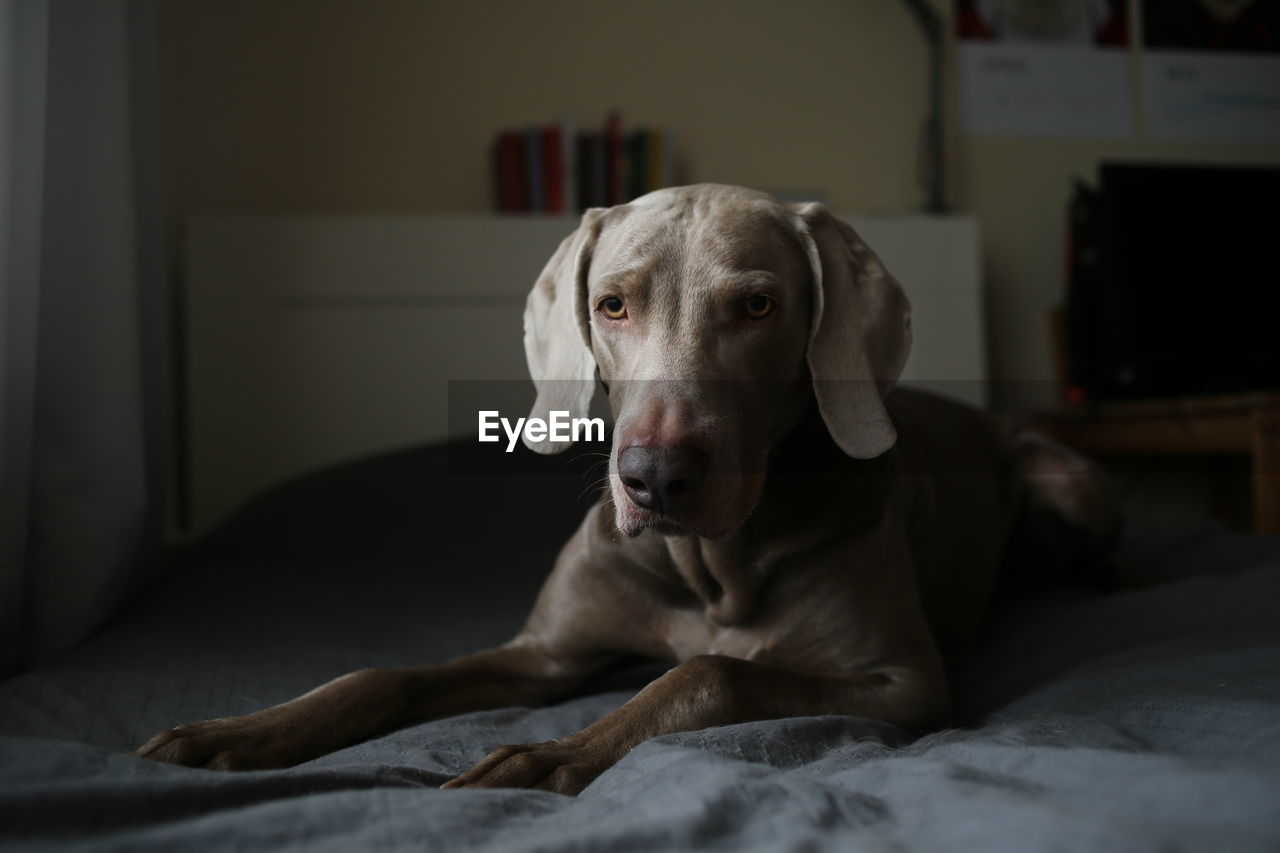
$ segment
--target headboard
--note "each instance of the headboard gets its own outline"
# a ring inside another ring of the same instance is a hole
[[[200,533],[263,488],[309,469],[359,456],[449,437],[448,380],[525,380],[521,314],[526,293],[561,239],[577,225],[572,218],[506,216],[198,218],[185,225],[184,256],[183,513],[187,532]],[[982,404],[986,369],[976,223],[965,217],[847,218],[903,284],[913,304],[914,345],[903,377]]]

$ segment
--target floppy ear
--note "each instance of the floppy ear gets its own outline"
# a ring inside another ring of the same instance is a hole
[[[896,431],[881,400],[899,376],[909,354],[911,342],[910,305],[901,288],[851,226],[833,216],[824,204],[810,203],[794,207],[801,220],[800,232],[812,267],[814,284],[813,311],[807,357],[820,412],[832,437],[845,452],[854,458],[873,458],[889,450],[896,442]]]
[[[596,363],[590,347],[589,319],[586,304],[588,271],[604,208],[586,210],[577,230],[565,239],[542,271],[527,299],[524,317],[524,343],[527,363],[538,394],[529,417],[549,420],[551,411],[567,411],[571,418],[587,417],[594,389]],[[549,454],[565,451],[572,441],[530,443],[526,438],[525,445],[536,452]]]

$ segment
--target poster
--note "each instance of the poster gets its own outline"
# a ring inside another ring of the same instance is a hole
[[[1280,0],[1146,0],[1143,5],[1143,91],[1145,135],[1158,139],[1191,141],[1254,142],[1280,141]]]
[[[1125,138],[1135,134],[1128,51],[1129,25],[1125,0],[956,0],[961,122],[966,131],[973,134],[1101,138]]]

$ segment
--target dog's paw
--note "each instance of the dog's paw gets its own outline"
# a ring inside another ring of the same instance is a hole
[[[288,766],[293,762],[280,751],[278,734],[270,723],[254,714],[240,717],[220,718],[181,726],[161,732],[131,754],[145,758],[190,767],[224,770],[243,770],[268,769]]]
[[[594,750],[569,738],[554,741],[504,746],[492,752],[474,767],[442,785],[444,789],[463,788],[530,788],[575,796],[604,771],[612,762]]]

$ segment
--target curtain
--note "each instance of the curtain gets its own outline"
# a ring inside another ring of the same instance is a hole
[[[161,173],[153,4],[126,0],[0,0],[0,371],[0,675],[41,663],[78,641],[102,623],[162,565],[168,458],[168,347],[163,225],[158,177]]]

